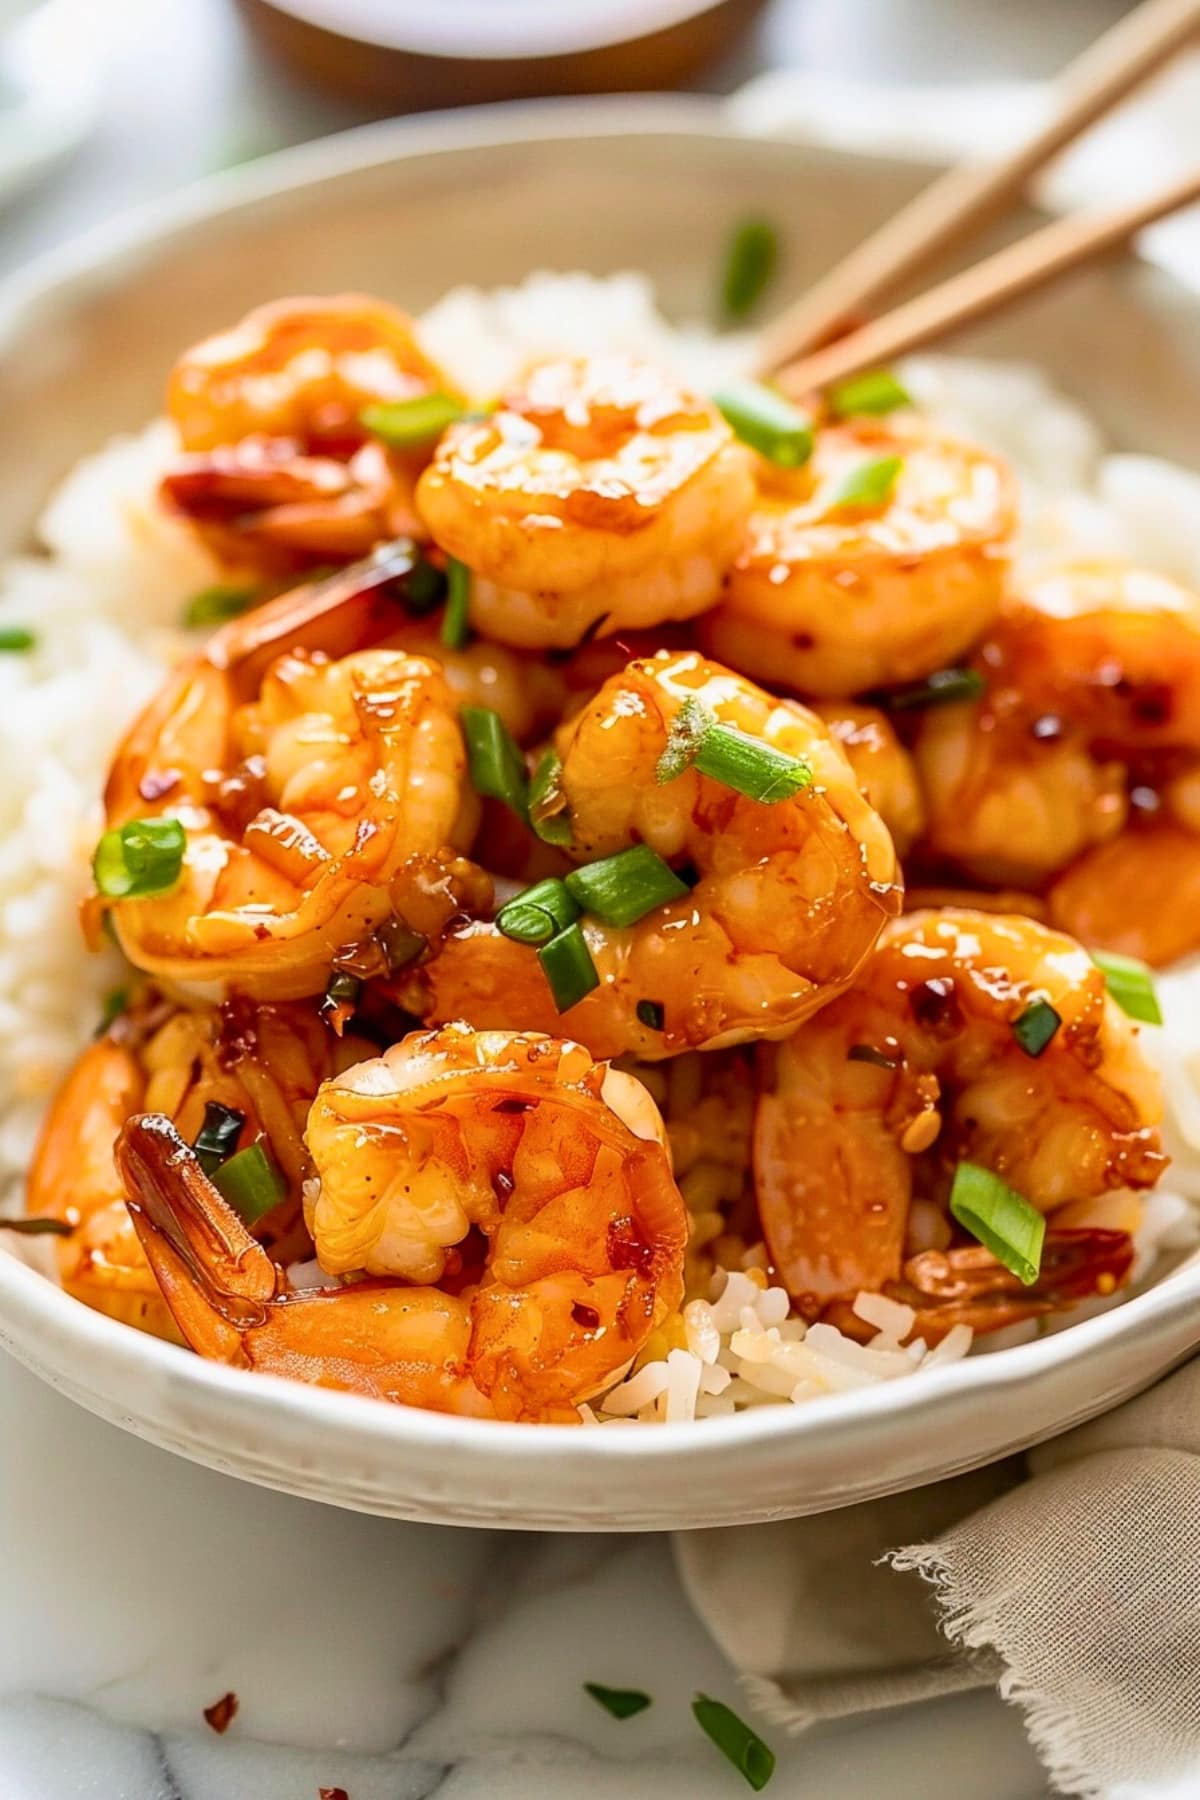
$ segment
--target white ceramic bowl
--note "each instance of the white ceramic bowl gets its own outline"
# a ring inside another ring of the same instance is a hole
[[[370,129],[229,175],[55,258],[0,292],[6,442],[20,448],[0,485],[0,546],[16,545],[50,484],[85,450],[157,409],[164,372],[180,346],[265,298],[295,290],[377,289],[419,310],[455,281],[511,281],[536,266],[647,269],[672,316],[704,315],[730,223],[752,208],[778,219],[790,246],[784,284],[793,288],[908,195],[927,171],[729,135],[715,102],[625,102],[535,106]],[[1200,1342],[1200,1257],[1117,1309],[1053,1337],[870,1390],[683,1427],[593,1431],[461,1421],[324,1392],[214,1365],[91,1313],[14,1257],[0,1252],[0,1344],[88,1409],[195,1460],[270,1486],[362,1510],[422,1520],[513,1527],[621,1529],[696,1527],[771,1519],[829,1508],[959,1472],[1082,1421],[1152,1382]],[[1089,404],[1118,442],[1187,457],[1192,423],[1179,401],[1200,379],[1200,305],[1147,266],[1116,262],[971,338],[972,346],[1036,359]]]

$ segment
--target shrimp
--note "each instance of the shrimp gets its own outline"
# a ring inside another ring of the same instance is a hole
[[[1200,835],[1165,818],[1133,823],[1116,838],[1089,849],[1052,883],[1046,896],[1050,922],[1092,948],[1111,950],[1161,968],[1200,948]]]
[[[298,998],[323,991],[339,953],[370,938],[400,904],[409,864],[471,841],[478,805],[465,783],[466,759],[454,699],[437,663],[372,645],[402,608],[387,594],[388,570],[408,566],[403,551],[284,595],[218,631],[204,651],[173,674],[116,752],[104,797],[110,829],[144,818],[177,820],[186,834],[179,876],[165,892],[107,902],[121,945],[135,966],[178,988],[214,992],[228,983],[257,998]]]
[[[436,619],[414,618],[389,629],[385,645],[438,662],[458,705],[486,708],[497,712],[518,744],[534,743],[562,717],[569,694],[562,670],[545,660],[478,637],[461,647],[448,647],[442,640]]]
[[[241,1117],[237,1148],[262,1141],[281,1179],[281,1199],[256,1224],[257,1237],[289,1261],[312,1253],[302,1214],[301,1185],[311,1170],[301,1134],[319,1082],[370,1052],[362,1040],[330,1034],[314,1010],[299,1004],[256,1007],[242,1000],[220,1008],[177,1009],[148,991],[101,1038],[88,1046],[66,1077],[45,1119],[26,1184],[29,1216],[58,1218],[75,1226],[71,1235],[55,1242],[62,1287],[93,1308],[160,1337],[179,1337],[133,1228],[113,1155],[124,1121],[146,1109],[166,1114],[189,1143],[200,1133],[210,1103]]]
[[[759,462],[760,492],[743,543],[729,570],[721,604],[702,621],[700,638],[707,652],[748,674],[803,694],[835,698],[907,681],[954,662],[986,629],[999,605],[1008,569],[1009,542],[1016,524],[1012,475],[995,457],[911,418],[888,417],[828,425],[818,431],[811,460],[794,471]],[[895,458],[900,466],[887,498],[870,505],[839,504],[837,488],[855,468]]]
[[[692,617],[713,604],[748,517],[753,495],[752,459],[713,406],[689,393],[661,371],[612,355],[543,363],[486,420],[458,423],[447,429],[417,487],[418,511],[435,542],[474,571],[469,614],[477,630],[518,647],[573,647],[587,633],[609,634]]]
[[[865,1290],[891,1294],[903,1278],[919,1292],[934,1274],[919,1253],[937,1251],[942,1285],[982,1273],[976,1288],[999,1296],[992,1326],[1041,1310],[1046,1291],[1032,1289],[1026,1304],[978,1249],[955,1250],[948,1223],[930,1233],[926,1204],[943,1205],[958,1160],[984,1165],[1052,1219],[1056,1209],[1118,1189],[1151,1187],[1165,1166],[1157,1130],[1162,1111],[1158,1078],[1138,1046],[1136,1030],[1106,993],[1103,975],[1076,942],[1029,920],[951,909],[906,916],[887,927],[855,987],[764,1059],[755,1128],[754,1167],[760,1218],[772,1259],[794,1300],[810,1317]],[[1049,1002],[1062,1023],[1036,1060],[1021,1047],[1012,1025],[1034,998]],[[1111,1291],[1113,1245],[1091,1243],[1102,1263],[1070,1269],[1071,1292]],[[1047,1266],[1046,1284],[1065,1276],[1062,1266]],[[971,1322],[986,1330],[987,1308],[978,1307]]]
[[[578,1403],[610,1385],[681,1298],[687,1216],[673,1179],[658,1110],[636,1081],[594,1062],[578,1045],[533,1034],[452,1028],[413,1036],[320,1089],[306,1134],[318,1175],[309,1209],[319,1258],[328,1268],[386,1271],[346,1286],[296,1294],[207,1182],[195,1158],[165,1119],[149,1115],[126,1126],[118,1153],[135,1227],[180,1327],[200,1354],[322,1385],[442,1411],[525,1420],[573,1420]]]
[[[924,829],[925,817],[923,797],[911,755],[900,741],[887,715],[872,707],[845,701],[815,703],[811,710],[824,722],[833,738],[841,746],[869,803],[879,814],[890,833],[898,855],[904,858]]]
[[[1041,578],[1007,603],[973,661],[988,683],[980,701],[929,710],[913,748],[929,811],[925,849],[988,882],[1038,885],[1089,850],[1117,838],[1129,821],[1131,796],[1161,790],[1169,806],[1181,775],[1200,758],[1200,599],[1164,577],[1136,569],[1097,564],[1072,567]]]
[[[693,651],[634,661],[558,732],[559,786],[571,825],[570,856],[581,864],[641,842],[699,878],[686,897],[655,909],[633,926],[620,929],[588,919],[583,929],[601,985],[563,1015],[562,1025],[597,1055],[633,1054],[648,1060],[788,1033],[852,982],[886,918],[898,911],[902,895],[894,850],[885,826],[861,793],[845,756],[819,719],[795,702],[780,701]],[[553,1000],[533,949],[504,937],[494,925],[477,919],[453,930],[419,974],[420,990],[404,994],[404,1003],[432,1021],[462,1017],[479,1027],[500,1027],[516,1017],[532,1029],[559,1028]],[[692,767],[661,785],[654,773],[680,709],[689,699],[756,740],[808,763],[812,784],[777,804],[760,804]]]
[[[178,362],[169,380],[167,406],[184,450],[162,483],[167,502],[192,516],[216,550],[230,556],[292,552],[317,558],[363,556],[377,542],[417,527],[411,499],[422,456],[390,452],[371,438],[360,417],[366,407],[440,392],[454,397],[449,382],[419,348],[410,318],[378,299],[352,294],[320,299],[288,299],[257,308],[235,326],[192,347]]]

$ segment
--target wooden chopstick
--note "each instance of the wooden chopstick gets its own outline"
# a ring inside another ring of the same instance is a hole
[[[1143,227],[1200,199],[1200,171],[1198,167],[1146,198],[1114,209],[1071,215],[1047,225],[849,335],[778,370],[772,379],[783,392],[797,398],[864,370],[877,367],[951,329],[975,319],[1126,242]]]
[[[967,162],[945,173],[859,246],[759,335],[758,372],[767,373],[826,342],[867,305],[895,287],[955,241],[970,233],[1024,191],[1032,174],[1200,32],[1200,0],[1146,0],[1088,48],[1060,78],[1059,103],[1050,119],[1009,155],[996,163]]]

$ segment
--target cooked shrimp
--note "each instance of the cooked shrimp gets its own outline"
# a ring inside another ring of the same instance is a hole
[[[998,459],[907,416],[833,424],[819,430],[811,459],[795,471],[759,463],[760,493],[741,548],[729,571],[721,605],[702,622],[701,638],[710,653],[751,675],[808,695],[843,696],[907,681],[953,663],[987,627],[999,606],[1015,522],[1014,484]],[[896,457],[901,465],[887,498],[874,505],[839,505],[837,488],[856,467]]]
[[[700,876],[687,897],[662,906],[623,930],[588,919],[583,928],[601,985],[562,1016],[562,1025],[597,1055],[635,1054],[647,1060],[787,1033],[850,984],[885,920],[901,903],[894,847],[882,822],[862,795],[844,754],[815,715],[793,702],[781,701],[692,651],[635,661],[558,731],[561,790],[571,824],[570,854],[578,863],[600,858],[642,841],[670,863]],[[480,1027],[500,1027],[516,1018],[533,1029],[558,1027],[554,1003],[533,949],[505,938],[494,925],[475,920],[452,933],[420,975],[423,989],[407,1001],[433,1020],[464,1017]],[[692,767],[661,785],[654,773],[682,704],[697,700],[723,722],[809,765],[812,784],[777,804],[760,804]],[[661,1009],[661,1026],[648,1024],[638,1009],[646,1001]]]
[[[912,758],[899,739],[887,715],[873,707],[845,701],[815,703],[812,708],[844,752],[869,803],[878,812],[889,831],[898,855],[904,858],[924,828],[924,802]]]
[[[1038,883],[1093,847],[1115,838],[1128,823],[1131,789],[1169,786],[1200,753],[1200,599],[1163,577],[1119,566],[1085,565],[1043,577],[1007,603],[974,660],[989,685],[980,701],[930,710],[922,722],[914,751],[930,814],[926,848],[989,882]]]
[[[560,720],[569,698],[562,670],[542,657],[528,654],[476,637],[462,647],[449,647],[442,641],[436,620],[412,618],[387,631],[386,645],[438,662],[458,705],[486,708],[496,711],[519,744],[534,742]]]
[[[576,1044],[520,1033],[477,1034],[455,1027],[416,1035],[321,1089],[307,1131],[320,1185],[309,1205],[319,1256],[329,1268],[386,1270],[391,1277],[290,1295],[278,1271],[207,1182],[195,1159],[165,1119],[147,1116],[126,1127],[119,1154],[135,1226],[184,1335],[204,1355],[320,1384],[438,1410],[520,1419],[572,1419],[577,1404],[611,1383],[680,1299],[687,1214],[673,1179],[658,1111],[637,1081],[599,1065]]]
[[[478,808],[465,783],[465,755],[454,699],[438,665],[424,658],[358,644],[377,642],[400,607],[386,595],[386,564],[372,563],[286,595],[221,629],[205,650],[171,677],[117,751],[105,793],[109,828],[144,818],[177,820],[186,832],[180,875],[167,891],[110,902],[120,944],[136,966],[175,986],[230,984],[260,998],[296,998],[322,991],[341,951],[372,936],[399,904],[407,863],[470,840]]]
[[[1046,897],[1050,922],[1090,947],[1118,952],[1161,968],[1200,948],[1200,835],[1164,818],[1131,825],[1115,839],[1090,849],[1053,882]]]
[[[753,497],[752,454],[737,442],[716,409],[661,372],[614,355],[541,364],[486,420],[454,424],[444,435],[418,486],[418,509],[435,542],[472,569],[471,622],[487,636],[521,647],[572,647],[587,633],[609,634],[692,617],[712,605],[745,525]]]
[[[906,1269],[906,1257],[926,1247],[915,1225],[916,1201],[944,1203],[952,1170],[961,1158],[992,1170],[1043,1213],[1117,1189],[1151,1187],[1165,1165],[1156,1130],[1162,1110],[1157,1077],[1138,1046],[1135,1029],[1106,993],[1103,975],[1075,941],[1025,919],[951,910],[906,916],[887,927],[855,987],[777,1049],[766,1054],[755,1132],[755,1177],[761,1221],[771,1255],[796,1302],[811,1315],[862,1290],[891,1292],[904,1273],[915,1287],[923,1269]],[[1061,1025],[1036,1060],[1021,1048],[1012,1025],[1033,999],[1045,999],[1059,1015]],[[969,1267],[985,1269],[987,1291],[1008,1286],[971,1248]],[[992,1325],[1014,1318],[1020,1297],[1006,1299]],[[948,1227],[936,1251],[952,1247]]]
[[[223,1008],[175,1009],[149,994],[84,1051],[62,1085],[43,1124],[27,1182],[28,1214],[66,1220],[76,1229],[55,1244],[62,1287],[96,1309],[161,1337],[178,1335],[130,1221],[114,1160],[115,1144],[126,1119],[146,1109],[166,1114],[189,1143],[200,1133],[210,1103],[240,1116],[242,1122],[235,1148],[262,1141],[281,1177],[281,1200],[257,1222],[256,1234],[286,1260],[309,1257],[311,1250],[301,1211],[301,1184],[311,1170],[301,1133],[319,1082],[369,1053],[360,1039],[334,1037],[311,1008],[296,1004],[255,1007],[241,1000]]]
[[[233,328],[205,340],[184,354],[169,379],[167,406],[185,451],[163,482],[167,500],[193,515],[219,551],[237,556],[238,552],[287,549],[321,558],[363,555],[377,542],[415,527],[411,493],[423,457],[389,452],[370,437],[360,418],[365,407],[450,391],[448,382],[417,345],[410,318],[383,302],[356,294],[318,299],[288,299],[257,308]]]

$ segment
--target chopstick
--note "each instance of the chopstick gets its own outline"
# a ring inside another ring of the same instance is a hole
[[[1200,199],[1200,171],[1197,167],[1146,198],[1111,210],[1072,215],[1051,223],[845,337],[776,371],[773,384],[795,398],[867,369],[877,367],[943,333],[975,319],[1122,244],[1147,225]]]
[[[1059,103],[1050,119],[1000,162],[967,162],[945,173],[859,246],[760,334],[758,372],[766,374],[827,341],[868,304],[895,287],[955,241],[974,230],[1024,190],[1031,176],[1078,135],[1200,33],[1200,0],[1146,0],[1089,47],[1059,78]]]

